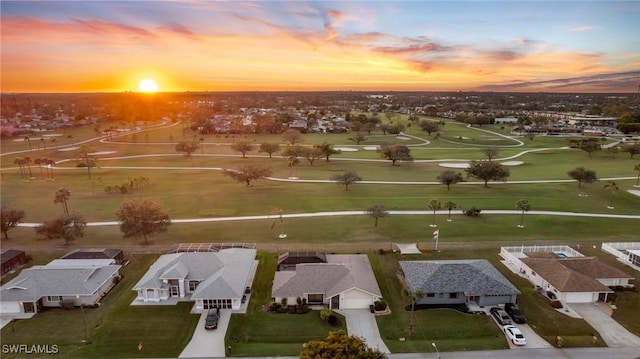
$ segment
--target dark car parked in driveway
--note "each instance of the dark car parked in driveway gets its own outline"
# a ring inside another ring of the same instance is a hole
[[[511,317],[515,323],[523,324],[527,322],[525,315],[517,305],[513,303],[509,303],[505,304],[505,310]]]
[[[219,315],[220,317],[219,308],[215,307],[217,308],[212,308],[208,310],[207,316],[205,320],[205,329],[217,329],[218,325]]]
[[[494,307],[490,309],[490,311],[491,315],[497,320],[498,324],[503,325],[508,325],[512,324],[511,318],[509,316],[505,311],[498,307]]]

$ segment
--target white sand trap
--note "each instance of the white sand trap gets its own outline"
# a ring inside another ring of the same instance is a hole
[[[395,138],[402,140],[411,140],[411,138],[403,136],[398,136]]]
[[[440,163],[439,165],[440,167],[451,168],[469,168],[469,163]]]
[[[640,198],[640,190],[628,190],[628,192],[636,196],[639,196]]]
[[[521,165],[525,162],[521,161],[505,161],[507,162],[502,162],[502,165],[507,166],[516,166]]]
[[[354,152],[358,151],[358,149],[347,147],[334,147],[334,149],[339,150],[345,152]]]
[[[63,134],[44,134],[43,137],[59,137],[63,136]]]
[[[12,141],[17,142],[26,142],[26,140],[23,136],[22,138],[15,139]],[[43,138],[39,137],[29,137],[29,140],[32,141],[37,141]]]
[[[374,151],[379,149],[379,147],[377,146],[364,146],[363,149],[366,150],[374,150]]]
[[[72,147],[69,147],[58,149],[58,151],[64,152],[76,150],[80,147],[74,146],[70,146]]]
[[[89,153],[89,155],[103,155],[116,153],[116,151],[99,151],[97,152]]]

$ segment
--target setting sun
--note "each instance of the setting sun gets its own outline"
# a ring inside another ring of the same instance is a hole
[[[159,91],[158,90],[158,86],[156,82],[152,79],[146,78],[142,80],[141,79],[139,86],[139,91],[141,92],[145,92],[150,93]]]

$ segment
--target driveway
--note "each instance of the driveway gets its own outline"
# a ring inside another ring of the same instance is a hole
[[[541,337],[527,324],[514,324],[523,334],[527,341],[527,344],[524,346],[518,346],[514,345],[511,341],[507,339],[508,342],[511,349],[523,349],[540,348],[538,349],[547,348],[553,348],[553,346]]]
[[[358,336],[364,339],[364,340],[369,347],[373,348],[385,353],[391,353],[382,339],[381,339],[376,320],[374,315],[367,309],[347,309],[338,311],[345,316],[348,334],[354,336]]]
[[[621,325],[609,316],[606,304],[581,303],[567,305],[576,312],[597,330],[600,334],[604,342],[610,347],[618,347],[622,348],[629,347],[640,347],[640,338],[630,333]]]
[[[204,324],[207,312],[202,313],[190,342],[188,344],[183,350],[179,357],[180,358],[190,358],[225,357],[225,343],[224,341],[227,328],[230,321],[231,313],[233,311],[226,309],[220,309],[220,318],[218,322],[218,328],[213,330],[207,330],[204,328]]]

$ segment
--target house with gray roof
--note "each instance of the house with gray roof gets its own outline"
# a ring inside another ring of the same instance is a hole
[[[119,271],[121,266],[112,264],[100,265],[96,264],[84,265],[77,263],[69,265],[59,262],[55,264],[41,266],[35,266],[25,269],[15,278],[0,288],[0,308],[2,313],[36,313],[44,307],[61,307],[60,302],[64,300],[71,300],[76,306],[83,305],[95,305],[120,279]]]
[[[295,265],[295,270],[282,270],[275,273],[272,290],[272,297],[278,302],[287,297],[287,303],[296,303],[297,298],[306,299],[309,305],[323,305],[333,309],[346,309],[367,308],[382,297],[380,289],[367,256],[361,255],[325,255],[326,263],[302,263]]]
[[[475,260],[450,260],[428,261],[399,261],[401,272],[405,287],[412,293],[421,291],[423,296],[416,304],[434,305],[455,304],[475,304],[479,306],[493,306],[511,302],[516,303],[516,298],[520,291],[486,260],[479,259]]]
[[[195,310],[203,310],[215,307],[223,309],[239,310],[246,287],[251,287],[251,282],[257,265],[255,249],[241,248],[225,248],[215,252],[185,252],[166,254],[159,257],[132,289],[138,294],[133,304],[140,303],[159,303],[163,302],[174,303],[181,301],[195,301]]]

